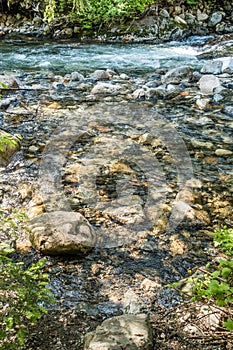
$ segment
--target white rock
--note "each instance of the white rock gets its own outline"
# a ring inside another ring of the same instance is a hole
[[[108,83],[98,82],[94,87],[91,92],[91,94],[114,94],[118,93],[122,91],[122,86],[118,84],[112,85],[114,84]]]
[[[133,350],[151,350],[153,347],[152,334],[151,329],[148,323],[147,316],[144,314],[140,314],[136,315],[124,315],[113,317],[104,321],[101,325],[97,327],[95,331],[87,334],[85,337],[84,350],[118,350],[122,349]]]
[[[215,152],[216,155],[219,156],[224,156],[222,157],[227,156],[232,156],[233,154],[233,152],[229,150],[225,149],[217,149]]]
[[[202,94],[207,94],[205,95],[213,94],[215,88],[221,85],[220,80],[215,76],[211,74],[207,74],[207,75],[202,76],[200,80],[199,81],[199,87],[201,91]]]

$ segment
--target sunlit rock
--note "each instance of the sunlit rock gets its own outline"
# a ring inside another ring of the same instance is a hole
[[[200,80],[199,81],[199,85],[201,93],[204,94],[210,95],[214,93],[214,89],[221,85],[220,80],[215,76],[211,74],[207,74],[207,75],[202,76]]]
[[[147,319],[147,315],[143,314],[133,315],[127,314],[129,315],[124,315],[113,317],[104,321],[101,325],[97,327],[95,331],[87,334],[85,338],[84,350],[118,350],[122,349],[133,350],[149,350],[153,348],[152,339],[152,333]]]
[[[180,67],[174,68],[168,71],[162,78],[162,83],[171,84],[178,84],[183,80],[188,80],[193,77],[192,76],[193,72],[193,68],[190,66],[182,66]]]
[[[50,254],[54,255],[59,254],[65,254],[86,253],[94,247],[96,240],[96,235],[90,224],[88,222],[80,213],[60,211],[56,211],[52,212],[46,213],[40,215],[31,221],[31,225],[30,240],[34,248],[46,254]]]

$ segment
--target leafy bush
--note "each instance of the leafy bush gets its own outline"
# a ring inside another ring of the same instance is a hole
[[[232,259],[233,253],[233,229],[222,228],[214,233],[214,242],[215,246],[220,247],[225,254],[222,254],[223,257],[216,263],[208,263],[205,269],[201,271],[205,274],[204,275],[187,279],[186,283],[191,285],[191,293],[193,301],[200,300],[207,300],[214,303],[219,307],[225,307],[228,312],[227,320],[223,324],[227,330],[233,330],[233,320],[232,316],[233,306],[233,263]]]
[[[29,267],[25,269],[24,262],[19,262],[15,263],[7,254],[12,253],[12,249],[6,248],[1,250],[0,251],[0,271],[1,275],[0,286],[0,303],[1,307],[0,312],[0,320],[1,324],[0,331],[0,349],[14,349],[24,344],[24,338],[29,324],[34,325],[41,315],[48,311],[41,305],[45,302],[52,302],[53,300],[50,292],[47,287],[48,281],[48,275],[41,272],[45,264],[46,260],[45,258],[33,264]]]
[[[2,350],[19,348],[19,346],[23,345],[28,326],[36,323],[43,313],[47,313],[47,310],[43,307],[44,303],[49,303],[54,302],[51,292],[47,287],[49,280],[48,274],[42,272],[46,262],[46,257],[35,263],[33,263],[27,268],[23,262],[15,262],[12,257],[15,250],[11,246],[12,241],[17,237],[18,230],[25,230],[25,224],[27,218],[24,212],[15,211],[10,214],[1,211],[1,225],[3,235],[7,230],[10,242],[0,244],[0,333],[0,349]]]
[[[80,24],[82,28],[91,28],[97,25],[105,24],[109,24],[115,22],[120,22],[126,19],[131,18],[135,18],[138,14],[143,12],[147,6],[152,4],[155,2],[152,0],[66,0],[68,1],[60,0],[46,0],[46,6],[44,14],[44,18],[49,21],[56,17],[64,15],[68,16],[71,20],[75,20]]]

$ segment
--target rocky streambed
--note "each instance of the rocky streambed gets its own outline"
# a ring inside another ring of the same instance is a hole
[[[142,74],[110,68],[86,72],[72,71],[68,73],[44,72],[40,69],[31,71],[17,71],[5,72],[4,83],[10,87],[4,91],[0,106],[1,129],[5,132],[22,136],[21,150],[16,152],[14,156],[5,149],[4,158],[10,163],[1,169],[1,212],[3,216],[11,216],[15,209],[25,211],[31,220],[35,220],[46,212],[51,219],[49,226],[46,220],[33,224],[30,243],[28,233],[21,226],[15,243],[17,250],[16,259],[22,259],[28,263],[40,258],[42,254],[53,253],[48,259],[46,268],[51,278],[50,286],[58,301],[43,318],[38,327],[31,330],[24,349],[82,349],[85,334],[93,330],[104,321],[108,320],[94,337],[87,336],[85,349],[97,349],[98,344],[106,342],[107,334],[114,338],[117,328],[120,339],[117,345],[112,340],[109,349],[132,340],[129,348],[156,349],[204,347],[190,338],[190,327],[182,334],[173,334],[171,329],[161,330],[165,313],[174,315],[184,328],[192,325],[192,312],[186,310],[182,318],[176,310],[179,305],[179,294],[166,286],[170,283],[182,279],[217,256],[212,243],[211,232],[222,225],[233,226],[232,208],[233,174],[232,167],[233,145],[233,116],[232,93],[233,59],[230,52],[232,45],[230,41],[219,44],[219,52],[224,51],[215,61],[211,56],[211,45],[201,52],[205,59],[196,65],[182,63],[171,69],[161,66]],[[67,225],[78,212],[84,221],[78,227],[78,242],[70,239]],[[54,237],[53,226],[63,226],[61,232],[63,245]],[[7,241],[12,240],[7,227],[3,227],[0,240]],[[132,333],[122,335],[121,329],[132,329]],[[141,329],[140,342],[135,332],[135,327]],[[67,219],[60,223],[61,210]],[[221,342],[216,345],[216,349],[225,349]],[[214,344],[206,344],[204,348],[213,349]],[[203,328],[210,327],[206,318]],[[86,245],[92,248],[87,254]],[[71,255],[60,255],[65,252]]]

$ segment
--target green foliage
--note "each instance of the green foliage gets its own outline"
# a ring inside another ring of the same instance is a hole
[[[8,86],[4,83],[0,82],[0,87],[6,89]]]
[[[44,303],[49,303],[54,302],[51,292],[47,287],[49,280],[48,275],[43,272],[46,261],[46,257],[26,267],[23,262],[15,262],[12,257],[13,249],[10,244],[2,243],[0,246],[0,273],[1,277],[0,282],[0,350],[15,349],[24,344],[25,335],[29,325],[34,325],[43,314],[48,312],[43,306]],[[22,224],[27,218],[25,214],[21,212],[16,212],[8,217],[3,213],[1,220],[2,226],[14,231],[18,222]]]
[[[46,4],[44,12],[44,19],[48,21],[49,22],[50,22],[54,19],[55,15],[56,7],[56,0],[46,0]]]
[[[204,271],[204,275],[197,277],[190,278],[187,280],[187,284],[191,285],[191,293],[193,301],[200,300],[202,299],[214,302],[218,307],[225,307],[229,312],[227,320],[223,322],[223,326],[229,331],[233,330],[233,321],[232,317],[233,305],[233,262],[232,258],[233,254],[233,229],[227,229],[224,227],[214,233],[214,240],[215,246],[219,246],[226,254],[224,258],[220,259],[218,263],[208,263]],[[174,283],[171,287],[175,287]]]
[[[193,300],[202,299],[213,299],[217,306],[223,306],[233,309],[233,262],[231,258],[233,255],[233,229],[228,229],[224,228],[219,230],[214,233],[214,242],[216,246],[220,246],[222,250],[229,256],[225,259],[221,259],[216,267],[211,266],[211,264],[208,264],[204,278],[197,280],[194,286],[192,291],[193,295]],[[233,330],[233,320],[229,317],[228,320],[223,323],[227,330]],[[214,272],[209,272],[209,269],[213,269],[214,267]]]
[[[231,254],[233,257],[233,229],[228,229],[225,227],[222,228],[214,233],[214,238],[215,246],[221,246],[221,248],[226,254],[230,256]]]
[[[9,87],[4,83],[0,82],[0,92],[2,87],[2,89],[6,89]],[[0,98],[1,100],[2,96],[0,93]]]
[[[0,151],[3,151],[7,145],[17,148],[19,144],[19,143],[22,139],[21,135],[15,135],[18,137],[16,138],[13,136],[6,134],[0,134]]]
[[[55,17],[59,17],[63,15],[67,16],[67,20],[69,19],[76,22],[83,28],[91,28],[105,24],[110,24],[114,22],[121,22],[127,20],[125,19],[134,18],[145,10],[146,6],[153,4],[155,2],[152,0],[66,0],[46,0],[46,6],[44,14],[44,18],[48,21],[52,21]]]
[[[5,211],[0,209],[0,215],[1,219],[0,220],[1,232],[2,236],[4,235],[6,239],[10,240],[12,239],[16,239],[18,236],[20,231],[21,236],[29,231],[29,229],[27,225],[29,221],[28,217],[24,211],[20,211],[13,208],[11,212]]]

